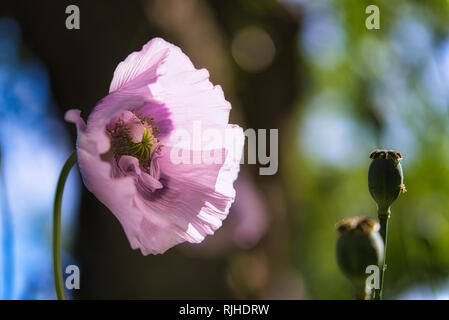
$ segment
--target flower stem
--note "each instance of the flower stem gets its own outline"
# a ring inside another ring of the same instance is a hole
[[[65,300],[65,295],[62,275],[61,256],[61,209],[62,199],[65,183],[68,175],[71,169],[78,159],[75,150],[66,161],[63,167],[58,180],[56,192],[54,201],[53,218],[53,257],[54,279],[56,293],[58,300]]]
[[[380,273],[380,278],[379,280],[380,288],[375,291],[375,300],[382,300],[383,286],[384,278],[384,274],[387,267],[386,262],[387,242],[388,228],[388,224],[390,217],[390,212],[391,214],[390,208],[386,209],[381,209],[379,208],[378,212],[378,216],[380,227],[380,233],[384,243],[384,257],[381,268]]]

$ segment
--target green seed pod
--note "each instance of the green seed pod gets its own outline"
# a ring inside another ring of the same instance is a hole
[[[384,254],[384,244],[379,232],[380,226],[378,222],[371,218],[359,217],[353,217],[342,220],[337,226],[337,230],[340,235],[337,242],[336,253],[338,265],[343,273],[349,278],[356,288],[360,287],[364,287],[367,276],[366,269],[369,265],[379,266],[383,264]]]
[[[383,212],[388,213],[391,205],[398,197],[401,192],[406,192],[405,186],[403,183],[403,173],[400,161],[402,157],[401,153],[391,150],[375,150],[369,155],[372,160],[369,170],[368,177],[368,183],[370,194],[376,202],[378,206],[379,212]]]

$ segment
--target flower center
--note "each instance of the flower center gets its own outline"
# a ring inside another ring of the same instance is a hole
[[[138,159],[142,166],[147,166],[150,164],[153,148],[159,148],[158,143],[159,141],[156,136],[159,130],[153,125],[153,118],[137,115],[130,111],[125,111],[117,121],[112,126],[108,131],[111,137],[112,150],[117,161],[124,155],[132,156]]]
[[[145,160],[149,159],[150,154],[152,146],[153,146],[155,138],[154,137],[150,132],[150,130],[144,127],[142,137],[140,142],[133,142],[129,144],[125,147],[125,154],[133,156],[137,158],[141,161],[145,161]]]

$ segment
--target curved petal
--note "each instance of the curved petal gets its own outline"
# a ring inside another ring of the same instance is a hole
[[[179,48],[172,44],[160,38],[154,38],[144,45],[140,51],[134,52],[118,65],[114,73],[109,92],[132,87],[136,87],[143,83],[148,83],[166,71],[167,67],[177,71],[192,70],[194,68],[189,58],[183,54]],[[163,65],[169,55],[171,55],[170,63]]]
[[[144,212],[138,233],[138,240],[143,245],[141,249],[144,254],[153,253],[162,253],[177,244],[186,241],[197,243],[202,241],[206,235],[214,233],[221,225],[228,213],[229,205],[233,202],[233,198],[216,192],[214,186],[220,169],[220,165],[195,165],[177,165],[176,170],[171,171],[169,176],[163,176],[164,189],[152,199],[137,197],[136,201],[142,212]]]
[[[139,232],[139,242],[144,246],[140,248],[143,254],[156,253],[162,253],[175,245],[186,241],[194,243],[201,242],[206,235],[211,235],[222,225],[222,221],[227,217],[231,205],[235,198],[235,191],[233,187],[233,183],[237,177],[239,170],[239,164],[242,153],[244,138],[242,129],[237,126],[231,126],[236,138],[236,145],[222,150],[226,152],[226,159],[224,164],[174,164],[170,158],[171,148],[165,148],[159,162],[160,166],[164,169],[165,179],[164,192],[160,193],[155,201],[150,201],[137,196],[137,203],[144,213]]]
[[[115,91],[139,93],[145,96],[144,100],[165,105],[171,116],[171,126],[177,128],[184,127],[194,121],[202,121],[206,125],[210,123],[224,125],[228,123],[231,106],[224,96],[223,91],[220,86],[214,86],[209,80],[209,72],[205,69],[196,70],[190,59],[182,52],[180,48],[160,38],[156,38],[146,43],[140,51],[132,53],[116,67],[110,89],[111,94]],[[187,126],[186,130],[190,130],[190,126]],[[148,90],[142,91],[142,87]]]
[[[122,225],[133,249],[141,247],[136,232],[141,222],[142,214],[134,199],[136,193],[135,180],[132,176],[116,178],[112,174],[112,165],[107,161],[101,160],[101,155],[96,147],[98,141],[92,140],[90,135],[82,125],[84,122],[80,117],[79,111],[69,110],[65,115],[66,120],[77,124],[77,155],[78,165],[85,185],[96,197],[100,201],[116,216]]]
[[[134,157],[126,155],[122,156],[118,162],[118,165],[121,170],[123,174],[127,174],[133,176],[133,177],[137,177],[141,175],[141,170],[140,168],[138,159]]]

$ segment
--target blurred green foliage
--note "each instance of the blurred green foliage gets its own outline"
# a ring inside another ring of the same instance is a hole
[[[306,289],[306,298],[351,298],[350,285],[338,269],[335,258],[335,243],[337,236],[333,224],[345,217],[359,215],[376,217],[376,205],[369,195],[367,183],[370,150],[377,148],[392,148],[403,152],[404,175],[408,192],[397,200],[392,209],[387,258],[388,267],[385,280],[385,298],[394,298],[405,290],[417,285],[424,285],[437,289],[449,275],[449,121],[448,117],[449,77],[449,1],[317,1],[312,4],[300,1],[305,16],[299,50],[310,51],[307,62],[312,81],[311,90],[298,103],[297,122],[299,128],[296,137],[296,151],[285,150],[282,154],[283,171],[290,173],[283,176],[288,191],[292,223],[291,228],[292,253],[296,266],[302,274]],[[365,7],[374,3],[380,8],[380,30],[365,29]],[[308,121],[320,121],[320,116],[330,114],[332,119],[344,118],[345,122],[319,127],[325,133],[304,129]],[[348,126],[352,128],[347,141],[335,141],[334,136],[345,138],[349,135],[340,134]],[[304,38],[311,37],[315,41],[321,35],[321,43],[305,42]],[[319,118],[310,120],[311,114],[317,113]],[[360,142],[358,137],[369,137]]]

